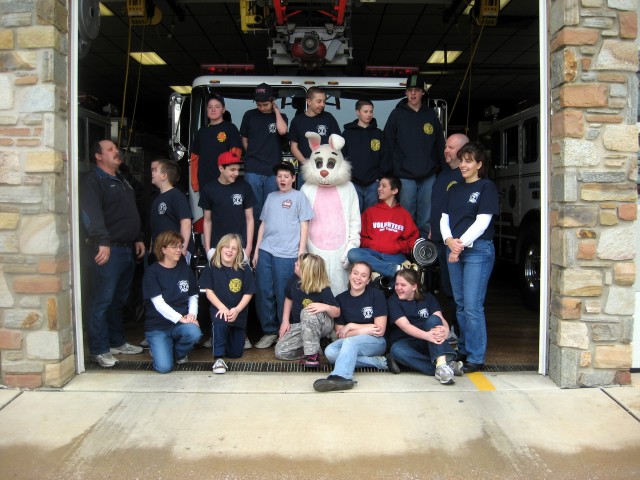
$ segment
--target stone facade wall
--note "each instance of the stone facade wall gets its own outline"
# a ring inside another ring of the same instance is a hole
[[[551,268],[550,285],[549,370],[551,378],[562,388],[630,383],[631,347],[634,306],[636,223],[638,130],[636,126],[638,94],[637,0],[556,0],[550,2],[551,97],[552,101],[550,186]]]
[[[70,251],[68,141],[68,5],[66,0],[0,0],[0,382],[4,385],[29,388],[64,385],[75,373],[75,364],[70,289]]]

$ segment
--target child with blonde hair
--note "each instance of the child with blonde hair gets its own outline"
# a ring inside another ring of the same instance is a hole
[[[225,356],[229,358],[241,358],[244,348],[248,311],[247,307],[255,291],[255,282],[253,274],[249,266],[244,263],[244,256],[241,236],[236,234],[227,234],[219,240],[211,264],[206,267],[200,279],[200,286],[205,289],[206,295],[211,304],[210,311],[213,334],[213,354],[214,358],[213,373],[222,374],[226,373],[228,367],[224,360]]]
[[[294,360],[303,357],[302,362],[306,367],[319,367],[320,338],[329,336],[333,329],[333,318],[340,316],[340,309],[336,300],[332,293],[324,261],[321,257],[313,254],[306,253],[301,255],[295,263],[294,274],[289,281],[285,291],[285,298],[282,323],[279,332],[279,339],[275,347],[275,355],[278,360]]]

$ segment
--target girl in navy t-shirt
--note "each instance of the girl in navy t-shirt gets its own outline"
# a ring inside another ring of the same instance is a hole
[[[229,369],[223,357],[239,358],[243,355],[248,314],[247,306],[255,292],[255,282],[253,273],[248,265],[244,262],[244,253],[242,249],[242,240],[239,234],[227,234],[221,238],[217,245],[211,264],[206,267],[200,279],[200,286],[205,289],[206,295],[211,304],[210,309],[213,334],[213,354],[214,358],[213,373],[224,374]]]
[[[479,142],[472,142],[463,146],[458,152],[461,173],[465,182],[454,185],[449,189],[440,224],[442,236],[447,247],[449,270],[452,290],[456,304],[457,319],[460,329],[458,348],[459,359],[464,361],[463,372],[470,373],[478,370],[484,365],[487,344],[486,323],[484,312],[484,302],[488,283],[495,260],[495,254],[493,242],[494,226],[494,215],[499,214],[499,202],[497,190],[494,183],[485,177],[487,168],[485,164],[486,158],[484,147]]]

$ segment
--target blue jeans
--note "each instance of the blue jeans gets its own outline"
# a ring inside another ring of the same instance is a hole
[[[378,182],[376,181],[368,185],[364,186],[354,183],[353,184],[355,188],[359,202],[360,213],[362,213],[368,208],[378,203],[379,200],[377,191],[378,187]]]
[[[259,225],[259,221],[262,209],[267,197],[269,194],[278,190],[275,175],[263,175],[249,172],[245,172],[244,180],[251,186],[256,200],[256,202],[253,208],[256,236]]]
[[[390,353],[397,362],[427,375],[435,375],[435,365],[437,358],[443,355],[447,356],[447,361],[451,361],[455,358],[456,354],[447,341],[440,344],[433,343],[413,337],[411,338],[405,338],[397,341],[391,346]],[[438,325],[442,325],[442,320],[436,314],[412,324],[424,331],[428,331]]]
[[[484,312],[484,302],[489,279],[492,271],[495,259],[495,254],[493,242],[489,240],[476,240],[471,248],[465,248],[461,253],[458,262],[448,264],[453,294],[457,306],[456,311],[460,333],[458,343],[459,352],[467,355],[467,361],[484,365],[487,343],[486,324]]]
[[[99,355],[109,352],[110,347],[119,347],[126,342],[123,326],[123,309],[129,298],[135,267],[135,251],[132,243],[131,247],[123,246],[112,246],[109,259],[104,265],[98,265],[92,260],[91,280],[92,288],[91,305],[89,319],[89,347],[91,355]]]
[[[182,359],[191,351],[196,343],[200,340],[202,333],[199,326],[195,324],[179,322],[172,327],[166,330],[156,330],[146,331],[145,335],[149,343],[150,350],[153,357],[153,369],[160,373],[167,373],[172,370],[174,361],[174,350],[176,359]]]
[[[383,276],[391,278],[395,276],[398,266],[406,260],[406,256],[403,254],[389,254],[381,253],[371,249],[365,248],[354,248],[348,251],[348,261],[353,264],[358,261],[362,261],[366,262],[371,266],[373,271],[378,273]]]
[[[400,194],[400,203],[412,216],[418,228],[422,238],[427,238],[430,231],[431,197],[433,185],[437,176],[433,174],[426,178],[418,180],[408,179],[401,179],[402,187]]]
[[[258,262],[256,266],[256,282],[257,286],[256,295],[256,310],[264,334],[278,334],[282,317],[285,295],[285,289],[289,280],[294,273],[294,267],[296,258],[284,258],[276,257],[265,251],[260,248]]]
[[[330,363],[334,364],[334,368],[331,374],[340,376],[347,379],[352,379],[355,368],[371,367],[381,370],[387,370],[386,361],[380,358],[386,352],[386,342],[384,337],[377,337],[370,335],[359,335],[336,340],[325,348],[325,355]]]
[[[231,327],[228,323],[217,321],[212,324],[213,338],[213,354],[214,358],[224,357],[233,358],[239,358],[243,355],[246,332],[244,328]]]

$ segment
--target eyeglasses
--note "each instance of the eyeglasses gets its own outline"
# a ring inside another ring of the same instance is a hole
[[[162,248],[173,249],[182,250],[183,246],[184,245],[168,245]]]

